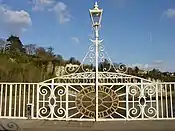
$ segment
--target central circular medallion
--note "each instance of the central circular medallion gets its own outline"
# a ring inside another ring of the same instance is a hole
[[[96,99],[94,99],[96,98],[92,99],[92,103],[95,107],[96,103]],[[101,105],[102,104],[102,100],[100,99],[98,99],[98,105]]]
[[[110,88],[106,86],[99,86],[98,95],[98,117],[100,118],[107,117],[112,114],[117,110],[119,103],[119,98],[117,94]],[[80,113],[87,117],[94,118],[95,118],[96,110],[96,95],[95,88],[94,86],[90,86],[85,88],[84,88],[77,94],[75,103],[77,108]]]

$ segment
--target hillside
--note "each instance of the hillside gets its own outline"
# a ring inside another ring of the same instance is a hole
[[[58,66],[64,66],[69,63],[78,65],[81,63],[73,57],[72,57],[68,60],[64,60],[62,56],[53,52],[55,50],[51,47],[46,48],[42,47],[36,47],[38,46],[32,44],[28,45],[24,45],[21,41],[19,37],[15,36],[11,36],[5,40],[0,39],[0,82],[39,82],[51,78],[55,76],[55,67]],[[153,69],[153,70],[147,72],[139,69],[140,68],[137,67],[133,68],[129,68],[127,73],[133,75],[142,77],[148,79],[146,78],[151,78],[158,79],[162,81],[175,81],[175,73],[167,72],[161,72],[157,69]],[[103,65],[108,65],[105,60],[105,62],[99,64]]]

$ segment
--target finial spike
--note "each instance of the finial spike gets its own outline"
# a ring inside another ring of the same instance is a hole
[[[95,8],[98,8],[98,2],[96,0],[95,4]]]

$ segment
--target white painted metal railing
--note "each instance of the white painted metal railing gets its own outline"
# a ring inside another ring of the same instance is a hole
[[[85,99],[85,97],[81,93],[86,95],[91,92],[95,91],[95,85],[92,83],[88,85],[86,84],[79,84],[78,86],[72,85],[69,83],[60,84],[56,83],[47,83],[43,84],[35,83],[0,83],[0,118],[25,119],[45,119],[54,120],[52,119],[61,120],[83,120],[94,121],[95,109],[88,109],[88,104],[93,105],[94,99],[93,97]],[[103,98],[99,98],[99,115],[98,121],[115,120],[137,120],[174,119],[175,117],[175,81],[170,83],[127,83],[99,84],[99,97],[103,93],[110,93],[114,96],[105,101]],[[116,106],[109,106],[103,104],[106,102],[113,104],[116,100]],[[106,106],[105,111],[100,111],[101,106]],[[78,102],[88,103],[83,105]],[[44,115],[42,114],[47,113]]]
[[[26,118],[30,115],[32,117],[36,117],[36,104],[37,88],[37,84],[35,83],[0,83],[0,117],[3,118]],[[28,109],[31,104],[32,108],[31,106],[31,112],[28,112]],[[30,113],[32,114],[29,114]]]
[[[165,118],[163,119],[174,118],[175,116],[175,83],[159,83],[161,84],[157,84],[158,98],[156,99],[158,108],[159,108],[158,113],[159,114],[158,118]]]
[[[109,121],[122,120],[152,120],[175,119],[175,82],[169,83],[163,83],[155,82],[134,76],[125,74],[128,68],[124,64],[114,65],[106,52],[101,40],[99,40],[99,36],[98,34],[100,26],[101,17],[103,10],[98,7],[97,1],[93,10],[90,11],[93,22],[93,17],[99,17],[99,23],[95,22],[93,25],[95,35],[95,39],[90,41],[93,43],[89,46],[89,51],[88,51],[79,66],[70,64],[60,69],[62,75],[45,81],[40,83],[0,83],[0,118],[27,119],[38,119],[59,120],[100,121],[104,121],[111,120]],[[91,65],[90,67],[85,66],[87,65]],[[101,66],[99,66],[101,62]]]

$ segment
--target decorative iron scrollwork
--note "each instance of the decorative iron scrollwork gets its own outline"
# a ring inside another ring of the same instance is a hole
[[[144,110],[144,115],[148,118],[152,118],[156,117],[157,113],[157,110],[153,107],[145,107]]]
[[[124,64],[120,64],[114,65],[112,61],[108,55],[105,51],[105,47],[101,44],[99,46],[99,62],[103,62],[102,63],[106,61],[107,63],[107,67],[103,67],[102,71],[105,72],[114,71],[112,72],[121,73],[126,73],[128,69],[128,67]]]
[[[93,66],[95,66],[96,52],[95,48],[96,48],[93,40],[91,41],[94,43],[89,46],[89,49],[82,61],[80,65],[67,64],[64,69],[64,74],[69,74],[81,72],[93,72],[95,71],[95,67]],[[112,71],[118,73],[126,73],[128,68],[127,67],[125,64],[120,64],[114,65],[111,60],[107,53],[105,51],[105,47],[100,43],[103,41],[99,41],[98,51],[99,55],[98,54],[99,62],[98,60],[99,65],[101,63],[105,63],[103,62],[107,61],[107,66],[103,67],[100,67],[102,72],[107,72]]]
[[[157,114],[157,110],[155,105],[155,101],[153,101],[153,97],[156,95],[156,91],[155,86],[151,85],[144,85],[140,86],[134,85],[129,87],[129,91],[128,96],[129,94],[129,99],[131,100],[129,104],[130,107],[129,108],[128,114],[130,118],[155,118]]]
[[[50,107],[46,106],[48,107],[41,107],[38,112],[39,112],[39,116],[46,117],[46,118],[50,116],[51,112],[51,111]]]
[[[38,112],[40,113],[38,113],[39,117],[52,118],[57,118],[61,117],[61,118],[65,116],[65,112],[66,112],[62,105],[64,104],[63,100],[62,100],[65,95],[66,91],[65,92],[65,88],[64,86],[54,85],[49,85],[45,86],[41,86],[39,91],[39,95],[40,99],[43,99],[39,102],[40,104]]]
[[[129,117],[133,118],[137,118],[141,115],[142,111],[141,113],[141,109],[137,104],[137,107],[133,107],[128,110],[128,113]]]
[[[3,124],[0,124],[0,130],[7,131],[18,131],[20,129],[18,125],[17,124],[13,122],[10,122],[5,125]]]
[[[58,107],[55,107],[54,114],[56,117],[61,118],[65,117],[66,112],[64,108],[60,107],[56,106]]]

